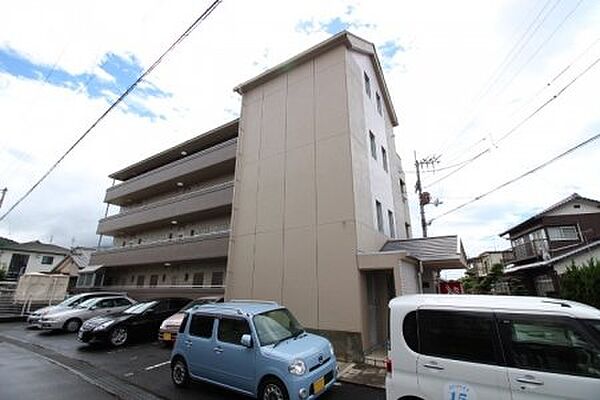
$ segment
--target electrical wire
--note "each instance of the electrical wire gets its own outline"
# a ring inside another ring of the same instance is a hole
[[[475,197],[471,200],[464,203],[431,219],[428,224],[432,223],[432,222],[459,210],[501,189],[542,169],[575,151],[599,139],[600,137],[600,133],[572,147],[560,154],[531,169],[520,175],[505,182],[486,192]]]
[[[131,93],[144,78],[152,72],[173,49],[189,36],[191,32],[215,10],[222,0],[215,0],[161,55],[155,60],[153,64],[149,67],[107,108],[62,155],[23,196],[21,196],[0,218],[0,222],[2,221],[38,187],[57,167],[66,157],[116,106],[117,106]]]
[[[522,126],[547,106],[557,99],[561,95],[579,79],[588,72],[600,62],[600,56],[592,62],[592,63],[576,76],[553,96],[547,100],[526,117],[509,130],[497,140],[495,142],[496,146],[514,133]],[[461,166],[456,170],[433,182],[425,186],[426,189],[440,182],[469,165],[487,153],[491,152],[491,148],[489,147],[482,151],[470,159],[466,160],[466,163]]]

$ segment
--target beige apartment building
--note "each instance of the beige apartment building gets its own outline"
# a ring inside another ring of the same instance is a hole
[[[361,359],[366,352],[386,342],[388,329],[387,304],[392,297],[406,293],[435,292],[440,269],[465,267],[464,252],[456,236],[412,240],[404,177],[393,128],[399,125],[374,45],[345,31],[234,88],[242,97],[241,117],[237,120],[110,175],[121,183],[108,189],[105,201],[120,206],[120,212],[99,222],[98,233],[114,237],[113,247],[93,254],[88,273],[94,274],[92,287],[121,285],[138,288],[139,293],[214,293],[221,289],[227,298],[272,299],[290,308],[305,327],[331,337],[341,359]]]

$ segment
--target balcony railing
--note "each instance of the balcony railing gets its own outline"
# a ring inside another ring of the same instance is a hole
[[[549,242],[545,239],[536,239],[538,240],[529,241],[516,245],[513,244],[512,255],[507,255],[503,258],[505,262],[510,263],[518,262],[530,259],[542,260],[549,256],[550,252]]]

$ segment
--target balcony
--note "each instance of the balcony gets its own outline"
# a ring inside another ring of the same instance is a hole
[[[517,245],[513,244],[512,253],[504,256],[504,263],[519,263],[525,261],[536,261],[543,260],[550,256],[550,251],[549,242],[545,239],[536,239],[538,240],[528,241]]]
[[[225,214],[232,203],[233,197],[233,180],[206,188],[165,199],[120,213],[100,220],[97,229],[97,234],[109,235],[113,236],[118,232],[137,231],[167,225],[173,220],[180,222],[190,221],[201,218],[211,211],[222,209]]]
[[[196,182],[216,176],[232,173],[234,169],[237,145],[237,138],[233,138],[222,143],[172,162],[163,166],[134,177],[106,190],[105,202],[118,205],[126,205],[137,200],[154,196],[161,193],[168,192],[176,188],[177,182]]]
[[[116,247],[95,252],[91,255],[90,265],[102,265],[106,267],[130,265],[136,265],[159,264],[181,262],[193,260],[219,258],[227,257],[230,230],[226,230],[200,235],[178,239],[160,241],[152,243],[123,247]]]

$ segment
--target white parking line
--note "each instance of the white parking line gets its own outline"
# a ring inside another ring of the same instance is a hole
[[[170,361],[164,361],[166,362],[159,363],[145,368],[146,371],[152,370],[153,369],[158,368],[165,365],[170,364]]]

